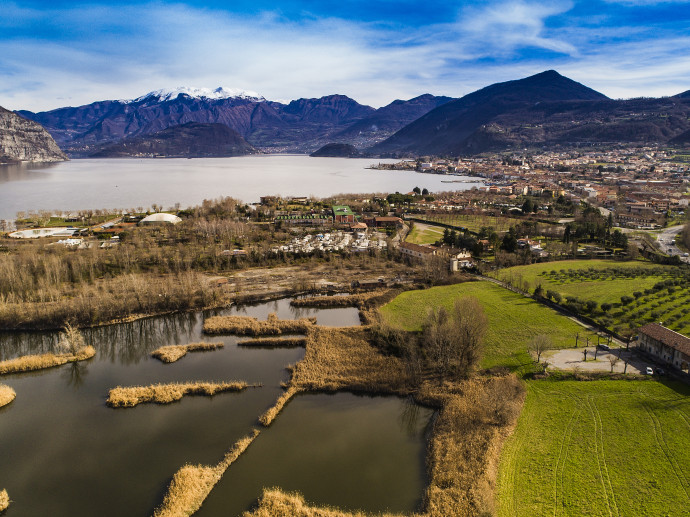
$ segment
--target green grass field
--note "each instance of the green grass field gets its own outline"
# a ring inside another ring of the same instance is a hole
[[[418,222],[409,233],[405,240],[409,242],[422,245],[423,244],[432,244],[443,238],[444,228],[429,226],[420,227]]]
[[[425,290],[404,292],[381,308],[381,313],[390,324],[411,331],[420,331],[428,309],[443,306],[450,309],[456,299],[465,296],[475,296],[481,302],[490,323],[484,341],[485,349],[481,367],[488,368],[499,366],[506,366],[518,373],[526,373],[532,371],[533,363],[527,351],[527,346],[531,338],[540,334],[550,335],[555,347],[562,348],[575,347],[575,335],[579,332],[581,341],[589,338],[596,341],[596,335],[586,332],[583,327],[555,311],[532,300],[489,282],[480,281],[432,288]]]
[[[515,431],[504,446],[500,462],[497,503],[499,516],[600,516],[673,516],[690,515],[690,387],[673,383],[666,385],[653,381],[595,381],[589,382],[567,381],[529,381],[527,399]]]
[[[598,309],[587,315],[611,329],[621,333],[627,332],[629,328],[643,325],[649,322],[663,322],[666,327],[690,336],[690,272],[675,266],[663,266],[641,261],[621,262],[598,260],[580,260],[543,263],[515,267],[498,271],[492,276],[532,292],[537,285],[541,285],[545,292],[551,290],[559,293],[564,299],[569,296],[577,298],[581,301],[595,300],[599,305]],[[623,296],[636,297],[633,301],[625,305],[620,301]],[[604,303],[612,304],[612,309],[603,312],[599,307]],[[662,282],[669,285],[659,287]]]

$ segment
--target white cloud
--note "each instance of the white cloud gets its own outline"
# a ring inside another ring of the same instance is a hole
[[[690,88],[690,68],[687,61],[690,45],[686,39],[654,35],[654,42],[624,43],[625,29],[610,30],[611,40],[602,39],[601,31],[593,28],[564,27],[557,32],[546,28],[546,19],[569,11],[571,3],[543,5],[518,1],[460,10],[457,19],[444,24],[400,31],[378,25],[315,17],[291,22],[272,12],[253,17],[232,15],[226,12],[158,4],[112,8],[77,8],[57,12],[14,9],[12,26],[29,25],[36,22],[54,24],[50,30],[64,33],[61,44],[36,37],[22,40],[0,39],[0,104],[10,109],[44,110],[108,99],[135,98],[151,90],[175,86],[228,87],[255,91],[269,99],[292,99],[342,93],[376,107],[398,98],[410,98],[423,93],[459,96],[494,82],[520,78],[552,67],[613,97],[671,94]],[[540,58],[523,59],[524,49],[538,49]]]

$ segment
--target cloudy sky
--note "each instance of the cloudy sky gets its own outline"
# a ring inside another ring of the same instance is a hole
[[[131,99],[157,89],[181,86],[238,88],[254,91],[274,101],[341,93],[378,108],[397,98],[407,99],[426,92],[457,97],[492,83],[524,77],[552,68],[613,98],[671,95],[690,89],[690,1],[617,0],[525,1],[364,0],[307,0],[159,1],[95,0],[84,4],[62,0],[0,1],[0,107],[38,111],[108,99]]]

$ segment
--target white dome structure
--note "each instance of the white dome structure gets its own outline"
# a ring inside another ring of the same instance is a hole
[[[142,219],[139,223],[140,225],[153,224],[177,224],[181,222],[181,218],[172,214],[166,213],[154,213]]]

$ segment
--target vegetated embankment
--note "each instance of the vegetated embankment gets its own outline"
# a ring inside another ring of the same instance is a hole
[[[391,291],[387,289],[378,289],[371,291],[340,296],[316,296],[293,299],[290,304],[295,307],[328,308],[357,307],[362,307],[370,302],[374,302]]]
[[[38,355],[28,355],[6,360],[0,362],[0,375],[7,374],[24,372],[43,369],[62,365],[67,363],[85,360],[94,357],[96,352],[94,347],[90,346],[86,346],[75,354],[56,354],[50,353]]]
[[[201,342],[182,345],[169,345],[160,347],[151,353],[151,356],[160,360],[165,363],[170,363],[175,362],[185,356],[188,352],[207,351],[213,350],[224,347],[224,343],[220,342],[210,343]]]
[[[284,320],[278,319],[275,313],[270,313],[266,321],[261,321],[255,318],[246,316],[214,316],[205,320],[203,329],[206,334],[225,334],[248,335],[256,336],[261,335],[304,334],[316,324],[316,318],[301,318],[297,320]]]
[[[227,469],[247,448],[259,434],[258,430],[254,429],[251,434],[237,441],[220,462],[216,466],[194,465],[185,465],[176,472],[172,479],[162,504],[155,511],[152,517],[186,517],[195,513],[200,507],[212,489]]]
[[[142,403],[151,403],[166,404],[181,400],[186,395],[197,395],[212,396],[217,393],[229,391],[242,391],[248,387],[257,387],[261,385],[250,385],[242,381],[216,383],[206,382],[175,383],[146,386],[123,387],[119,386],[110,390],[107,405],[117,408],[130,408]]]
[[[10,505],[10,501],[8,493],[4,488],[0,493],[0,512],[4,512],[9,506]]]
[[[239,346],[263,348],[284,348],[303,347],[306,343],[306,337],[287,337],[285,338],[257,338],[240,341],[236,344]]]
[[[6,385],[0,384],[0,408],[7,405],[13,401],[16,396],[16,392],[11,387]]]
[[[435,376],[425,373],[420,380],[410,373],[401,358],[383,354],[369,342],[366,328],[347,328],[337,329],[316,327],[308,332],[305,357],[291,369],[291,377],[286,390],[273,407],[260,418],[262,425],[270,425],[290,399],[299,392],[345,390],[349,391],[413,396],[417,402],[437,408],[439,412],[435,422],[429,446],[428,464],[430,481],[426,492],[424,515],[443,515],[466,516],[494,512],[494,494],[500,450],[505,439],[512,431],[524,399],[524,387],[514,375],[477,377],[466,380],[439,382]],[[308,507],[299,496],[274,489],[265,491],[253,516],[323,516],[354,515],[340,510]]]

